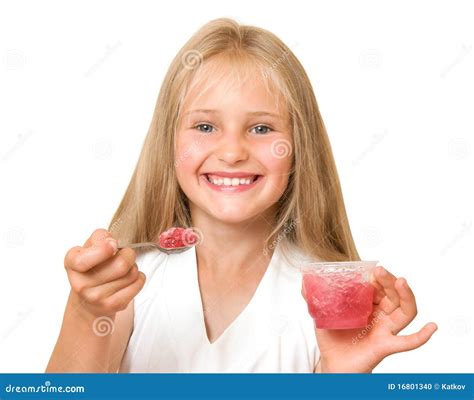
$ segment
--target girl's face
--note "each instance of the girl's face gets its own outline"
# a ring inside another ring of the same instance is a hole
[[[215,85],[206,85],[205,79],[190,90],[184,102],[175,138],[176,168],[177,178],[181,188],[188,198],[193,212],[202,212],[220,221],[230,223],[239,223],[260,215],[271,218],[276,210],[276,203],[286,189],[292,161],[292,149],[288,115],[284,103],[275,101],[277,97],[268,91],[257,73],[252,74],[242,83],[235,85],[230,72]]]

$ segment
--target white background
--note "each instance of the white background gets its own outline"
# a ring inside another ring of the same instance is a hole
[[[430,342],[419,350],[388,357],[375,372],[473,372],[473,247],[472,225],[474,72],[472,2],[396,2],[241,1],[202,1],[197,2],[117,1],[47,2],[3,1],[0,6],[0,271],[0,372],[43,372],[58,334],[69,287],[62,260],[68,248],[82,243],[96,227],[106,227],[128,184],[150,122],[158,91],[168,65],[181,46],[200,26],[214,18],[226,16],[271,30],[287,43],[301,61],[310,76],[331,141],[341,180],[350,221],[361,258],[376,259],[397,275],[407,277],[417,297],[419,315],[406,332],[411,333],[430,320],[438,323],[439,329]]]

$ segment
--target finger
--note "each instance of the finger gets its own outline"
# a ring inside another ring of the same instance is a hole
[[[378,282],[376,277],[375,276],[377,272],[377,269],[374,269],[373,273],[369,275],[369,282],[377,289],[381,291],[383,291],[383,286]],[[382,266],[381,268],[383,268]]]
[[[383,298],[387,296],[386,295],[383,289],[374,288],[373,299],[373,303],[376,305],[380,304]]]
[[[125,309],[135,296],[140,292],[144,285],[146,280],[146,276],[143,272],[139,272],[139,275],[135,282],[125,288],[121,289],[111,296],[105,300],[105,308],[113,312]]]
[[[113,281],[108,282],[98,286],[92,287],[86,290],[83,294],[84,298],[88,299],[89,303],[90,302],[96,303],[101,300],[111,296],[118,291],[132,284],[137,280],[139,276],[139,272],[138,268],[135,264],[126,275],[120,278]]]
[[[389,348],[390,354],[412,350],[417,348],[421,346],[426,343],[437,329],[437,325],[431,322],[425,325],[422,329],[415,333],[410,335],[400,336],[393,336]]]
[[[405,315],[411,315],[415,316],[417,313],[417,309],[416,300],[414,295],[405,278],[398,278],[396,284],[396,288],[399,295],[400,301],[400,307],[402,311],[403,311]]]
[[[118,279],[126,275],[135,264],[136,258],[136,252],[130,248],[123,248],[116,255],[91,269],[89,273],[93,280],[97,282],[95,286]]]
[[[304,284],[302,284],[302,286],[301,293],[304,299],[306,300],[306,294]]]
[[[406,279],[402,278],[398,278],[395,283],[395,286],[400,298],[400,307],[395,310],[390,316],[390,317],[394,324],[395,329],[394,329],[393,333],[396,334],[403,329],[416,317],[417,313],[417,309],[416,300],[414,295],[411,289],[408,285]]]
[[[112,237],[112,234],[108,231],[104,229],[96,229],[89,238],[85,242],[83,247],[89,247],[105,239],[105,238]]]
[[[117,251],[118,244],[116,240],[112,238],[107,238],[107,239],[99,242],[90,247],[83,247],[77,246],[68,251],[64,260],[65,267],[78,272],[85,272],[89,270],[93,267],[105,261],[113,256]]]
[[[372,273],[369,278],[369,282],[373,285],[375,290],[374,289],[373,303],[377,305],[380,304],[381,301],[385,296],[386,295],[382,285],[377,281],[374,275],[374,273]]]
[[[103,286],[111,282],[114,282],[125,277],[130,276],[130,274],[135,274],[135,279],[137,275],[138,269],[137,264],[133,264],[130,268],[127,273],[122,276],[118,276],[114,279],[108,279],[103,275],[98,274],[97,272],[93,272],[94,268],[89,271],[85,273],[79,272],[72,270],[68,270],[68,276],[72,289],[77,293],[83,296],[85,296],[91,293],[95,293],[95,291],[90,291],[90,289]],[[115,267],[112,264],[111,268]],[[135,269],[135,272],[131,272]]]
[[[389,314],[399,306],[399,297],[394,285],[397,278],[383,267],[376,267],[375,274],[376,281],[381,284],[386,295],[386,297],[381,300],[380,304],[384,311]]]

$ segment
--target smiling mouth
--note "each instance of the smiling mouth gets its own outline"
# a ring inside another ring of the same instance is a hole
[[[249,186],[259,179],[263,175],[253,175],[246,177],[235,178],[225,177],[214,175],[204,174],[204,176],[208,182],[215,186],[228,187]]]

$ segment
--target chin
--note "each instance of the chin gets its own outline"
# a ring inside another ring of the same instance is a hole
[[[234,224],[239,224],[248,221],[260,213],[256,211],[254,212],[242,212],[241,207],[240,209],[225,211],[215,212],[209,213],[214,219],[218,220],[223,223]]]

